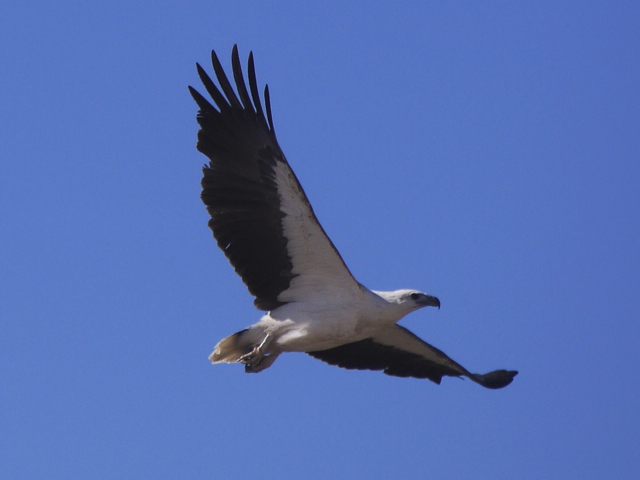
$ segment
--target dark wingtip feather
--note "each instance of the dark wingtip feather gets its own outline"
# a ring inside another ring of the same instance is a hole
[[[214,50],[212,50],[211,55],[212,62],[215,74],[222,89],[232,107],[237,108],[242,108],[242,106],[236,95],[216,54]]]
[[[230,106],[224,96],[215,85],[209,76],[199,63],[196,62],[197,72],[205,88],[212,98],[220,110],[228,109]]]
[[[267,126],[265,117],[264,112],[262,108],[262,103],[259,94],[257,84],[255,69],[255,65],[254,61],[253,52],[250,52],[248,62],[248,76],[251,93],[253,100],[254,105],[256,109],[257,113],[261,120]]]
[[[270,97],[268,85],[265,85],[264,95],[265,99],[265,104],[269,126],[272,132],[275,133],[275,128],[274,130],[271,108],[270,101]]]
[[[191,95],[198,105],[201,111],[215,111],[214,107],[210,103],[207,99],[202,96],[199,92],[192,87],[188,86],[189,91]]]
[[[237,45],[234,45],[232,53],[232,70],[238,93],[245,109],[255,114],[255,111],[247,90],[242,71]]]
[[[483,375],[477,374],[470,376],[471,379],[483,386],[490,389],[499,389],[508,386],[513,380],[518,373],[518,371],[497,370]]]

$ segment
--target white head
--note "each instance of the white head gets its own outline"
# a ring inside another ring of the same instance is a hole
[[[424,307],[433,306],[440,308],[440,302],[437,297],[429,295],[416,290],[403,289],[389,292],[374,291],[374,293],[381,297],[389,303],[402,308],[406,313],[406,314]]]

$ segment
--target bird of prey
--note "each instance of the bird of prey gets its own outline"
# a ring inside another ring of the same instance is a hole
[[[255,298],[254,305],[265,313],[258,322],[221,340],[209,358],[214,363],[243,363],[246,372],[255,373],[265,370],[284,352],[304,352],[327,363],[348,369],[380,370],[391,376],[425,378],[439,384],[443,376],[466,377],[487,388],[498,389],[511,383],[517,371],[498,370],[485,374],[472,373],[462,366],[397,323],[404,316],[423,307],[440,307],[440,299],[416,290],[370,291],[356,280],[320,224],[302,187],[279,146],[274,129],[268,87],[264,88],[264,108],[259,94],[252,52],[248,59],[248,89],[242,70],[237,49],[234,45],[231,58],[235,92],[216,54],[212,52],[213,68],[218,81],[218,88],[201,66],[196,64],[199,77],[213,100],[213,104],[190,86],[189,91],[200,108],[197,117],[199,126],[197,149],[209,158],[209,164],[204,166],[201,197],[211,218],[208,224],[218,245]]]

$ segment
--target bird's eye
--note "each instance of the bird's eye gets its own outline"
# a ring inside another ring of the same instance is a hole
[[[412,300],[416,300],[419,299],[420,295],[417,293],[413,293],[409,295]]]

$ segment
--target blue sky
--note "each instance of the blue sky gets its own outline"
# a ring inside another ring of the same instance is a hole
[[[640,429],[637,343],[640,338],[640,9],[635,2],[54,2],[5,2],[0,9],[0,221],[4,227],[0,241],[0,472],[11,479],[257,478],[632,479],[640,474]],[[210,69],[209,52],[214,47],[229,69],[231,47],[237,42],[244,62],[253,49],[259,84],[269,83],[277,135],[325,228],[356,277],[371,289],[416,288],[438,296],[443,307],[413,313],[401,323],[475,372],[517,368],[521,373],[508,388],[492,392],[470,382],[446,377],[441,384],[330,367],[303,354],[284,354],[269,371],[247,376],[238,365],[211,366],[207,358],[217,341],[260,318],[245,288],[214,244],[199,195],[203,156],[195,150],[197,109],[186,86],[200,88],[195,61]]]

